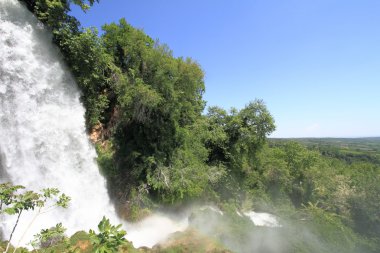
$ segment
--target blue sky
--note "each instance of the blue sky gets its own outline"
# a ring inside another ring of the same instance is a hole
[[[188,56],[199,62],[205,72],[206,93],[204,97],[208,106],[217,105],[227,109],[232,107],[241,108],[251,100],[258,98],[263,99],[275,119],[277,128],[271,137],[349,137],[380,136],[380,1],[334,0],[249,0],[244,1],[206,0],[179,1],[167,0],[100,0],[101,1],[85,14],[74,7],[72,14],[78,18],[84,27],[94,26],[99,27],[105,23],[116,22],[123,17],[132,25],[143,30],[153,38],[170,46],[176,56]]]

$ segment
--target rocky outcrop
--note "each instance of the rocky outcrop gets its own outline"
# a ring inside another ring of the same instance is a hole
[[[90,137],[91,142],[95,144],[96,143],[102,142],[104,139],[104,129],[102,124],[100,123],[99,123],[96,125],[91,129],[89,137]]]

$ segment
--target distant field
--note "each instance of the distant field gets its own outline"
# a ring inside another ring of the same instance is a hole
[[[360,161],[366,161],[375,163],[380,165],[380,137],[372,137],[368,138],[290,138],[284,139],[274,138],[270,138],[269,141],[272,144],[279,144],[288,141],[294,141],[302,144],[306,146],[311,149],[319,150],[322,154],[326,156],[333,157],[346,160],[347,162]]]

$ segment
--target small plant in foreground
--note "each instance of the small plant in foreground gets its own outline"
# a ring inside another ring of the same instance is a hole
[[[126,231],[120,229],[122,225],[114,226],[110,223],[109,219],[103,218],[98,226],[99,234],[96,234],[94,230],[90,230],[89,233],[91,242],[94,248],[94,253],[110,253],[117,252],[119,247],[127,243],[127,240],[123,237],[126,235]]]
[[[47,248],[55,245],[59,243],[60,243],[66,239],[65,234],[66,229],[67,228],[63,227],[62,223],[59,223],[55,226],[48,229],[42,229],[40,233],[34,235],[34,240],[30,243],[35,249],[40,248]]]
[[[50,211],[57,207],[67,208],[70,198],[64,194],[59,194],[59,190],[55,188],[50,188],[42,189],[40,193],[35,192],[31,191],[25,191],[21,193],[18,193],[18,190],[25,188],[22,186],[14,186],[10,183],[0,184],[0,195],[1,209],[0,213],[3,214],[13,215],[17,215],[17,219],[9,236],[8,242],[6,248],[4,252],[7,253],[9,249],[13,235],[19,222],[21,216],[23,212],[31,210],[39,209],[31,221],[16,245],[13,251],[14,253],[16,250],[18,245],[27,231],[39,215]],[[51,204],[47,206],[47,204]]]

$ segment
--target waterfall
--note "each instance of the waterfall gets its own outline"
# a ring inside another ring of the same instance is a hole
[[[80,93],[73,78],[67,70],[58,49],[51,42],[51,35],[37,20],[29,11],[16,0],[0,0],[0,170],[1,181],[10,181],[14,184],[22,184],[28,189],[37,191],[47,187],[55,187],[72,198],[69,210],[55,210],[40,216],[25,238],[30,241],[31,237],[43,228],[48,228],[60,222],[67,228],[69,234],[79,230],[86,230],[96,227],[103,215],[118,223],[113,206],[110,202],[107,192],[105,179],[100,175],[96,162],[96,153],[87,136],[85,129],[84,109],[80,101]],[[16,231],[15,242],[30,221],[30,217],[23,215]],[[14,223],[13,219],[2,217],[1,229],[8,235]]]

